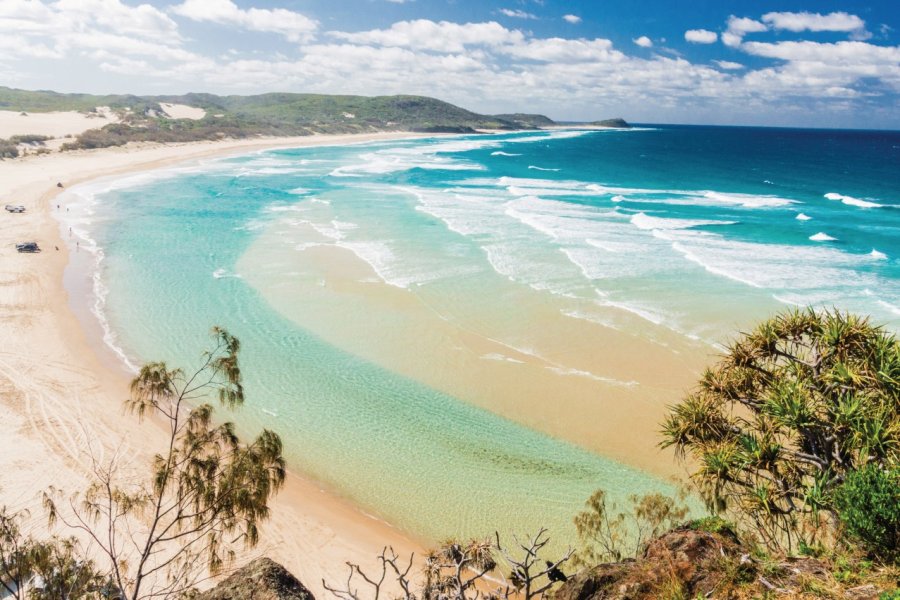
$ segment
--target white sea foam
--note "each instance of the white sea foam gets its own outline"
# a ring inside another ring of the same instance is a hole
[[[306,188],[298,187],[287,191],[289,194],[296,195],[306,195],[312,192]]]
[[[302,205],[271,205],[265,209],[269,212],[305,212],[309,209]]]
[[[810,241],[836,241],[837,239],[823,232],[819,232],[809,237]]]
[[[799,307],[803,307],[806,305],[800,302],[799,302],[787,297],[780,296],[777,294],[772,294],[772,298],[779,302],[790,306]]]
[[[506,143],[529,143],[553,140],[575,138],[594,133],[596,133],[592,130],[562,130],[543,134],[509,138],[503,141]]]
[[[524,361],[519,360],[499,353],[489,353],[481,356],[480,358],[486,360],[500,361],[513,363],[518,364],[524,364]]]
[[[282,167],[265,167],[261,168],[244,168],[235,173],[235,177],[255,177],[272,175],[293,174],[308,172],[306,169]]]
[[[300,251],[304,251],[311,248],[323,246],[324,244],[317,242],[301,242],[294,246],[295,250]]]
[[[847,253],[830,246],[801,246],[747,242],[731,240],[719,235],[688,230],[655,230],[654,236],[671,241],[674,250],[712,273],[755,287],[776,290],[811,291],[833,289],[837,285],[850,289],[861,289],[867,287],[878,287],[878,280],[874,275],[856,270],[867,257]]]
[[[701,196],[712,204],[732,205],[750,208],[760,208],[781,207],[797,203],[793,200],[774,196],[731,193],[724,193],[713,191],[704,191]]]
[[[560,312],[563,315],[573,319],[584,321],[612,329],[620,329],[619,325],[614,320],[592,313],[577,310],[561,309]]]
[[[104,343],[121,361],[125,368],[132,372],[137,373],[139,369],[130,358],[120,343],[117,333],[113,330],[106,313],[107,301],[109,290],[103,279],[103,263],[105,259],[105,253],[103,249],[91,235],[90,230],[93,220],[84,218],[85,214],[94,214],[94,208],[99,202],[97,196],[102,193],[167,177],[172,172],[167,172],[161,178],[150,175],[129,176],[120,180],[104,180],[68,189],[58,198],[67,205],[67,213],[57,213],[62,227],[71,227],[72,238],[68,238],[71,252],[72,240],[76,241],[75,251],[87,251],[91,256],[90,276],[93,299],[90,309],[100,326]]]
[[[881,260],[885,260],[888,258],[886,254],[875,249],[873,249],[868,255],[874,259]]]
[[[663,230],[686,229],[703,226],[709,226],[716,225],[723,226],[737,224],[733,221],[701,220],[695,220],[675,218],[669,218],[651,217],[641,212],[632,216],[630,220],[633,225],[643,230]]]
[[[212,274],[213,277],[217,279],[228,278],[234,278],[241,279],[242,277],[240,274],[232,273],[223,268],[220,268],[215,270]]]
[[[824,194],[825,199],[839,201],[846,205],[854,206],[862,208],[881,208],[883,205],[873,202],[831,192]]]
[[[813,219],[802,212],[797,214],[796,219],[802,221],[807,221]]]
[[[482,186],[503,186],[513,195],[533,194],[543,196],[610,196],[612,202],[650,203],[655,204],[738,207],[755,209],[787,207],[798,201],[777,196],[732,193],[704,190],[634,188],[608,185],[572,180],[555,180],[520,178],[504,176],[494,180],[477,178],[464,181],[463,185]]]
[[[877,304],[882,307],[886,309],[893,314],[900,316],[900,308],[896,305],[890,303],[883,300],[876,300]]]
[[[466,160],[440,156],[439,153],[456,151],[448,145],[442,146],[426,146],[410,148],[391,148],[363,154],[358,157],[363,162],[341,166],[332,170],[329,175],[335,177],[360,177],[368,175],[379,175],[410,170],[417,168],[431,170],[448,170],[452,171],[485,170],[485,166]]]
[[[562,169],[556,168],[546,168],[533,165],[529,165],[527,169],[540,171],[557,172],[561,170]]]
[[[656,325],[663,325],[671,321],[671,317],[660,312],[639,304],[633,303],[628,303],[619,301],[605,300],[599,304],[619,309],[630,313]]]
[[[572,368],[549,366],[546,369],[563,376],[572,376],[583,377],[615,386],[630,387],[639,385],[638,381],[623,381],[612,378],[597,375],[591,372]]]
[[[498,156],[513,157],[522,156],[522,154],[514,153],[510,153],[502,151],[495,151],[491,153],[491,156]]]

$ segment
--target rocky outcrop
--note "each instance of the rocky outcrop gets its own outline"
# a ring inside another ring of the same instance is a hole
[[[736,539],[728,535],[685,529],[678,529],[669,532],[651,542],[640,559],[599,565],[573,577],[556,591],[555,600],[638,600],[658,598],[662,592],[679,590],[684,597],[704,596],[716,590],[722,578],[720,565],[727,560],[739,562],[740,547]]]
[[[195,595],[191,600],[315,600],[313,594],[281,565],[267,558],[259,558],[233,573],[227,578],[210,590]]]
[[[842,585],[836,581],[828,565],[821,560],[809,557],[793,557],[780,560],[769,560],[764,564],[753,558],[728,529],[712,532],[683,527],[668,532],[651,542],[639,558],[599,565],[574,575],[555,592],[554,600],[654,600],[660,598],[722,598],[777,597],[801,599],[827,597],[854,600],[877,600],[885,587],[873,584],[850,586]]]
[[[594,122],[590,124],[598,127],[621,128],[631,128],[631,125],[621,118],[613,118]]]

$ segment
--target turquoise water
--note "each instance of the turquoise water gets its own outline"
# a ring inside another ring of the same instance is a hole
[[[571,518],[594,489],[602,486],[621,502],[628,494],[671,489],[654,477],[454,398],[453,366],[434,359],[443,349],[429,347],[427,322],[411,324],[403,311],[373,306],[371,312],[348,314],[345,323],[329,320],[300,289],[331,291],[331,283],[309,268],[311,252],[339,249],[367,270],[359,285],[407,294],[426,304],[440,322],[450,322],[509,348],[508,354],[487,353],[479,358],[515,366],[525,354],[555,373],[652,397],[641,378],[624,369],[599,372],[605,348],[582,348],[575,337],[554,340],[542,327],[552,313],[576,327],[605,327],[676,353],[698,345],[713,349],[734,330],[785,306],[811,304],[849,308],[896,329],[900,321],[900,134],[658,126],[631,131],[533,133],[401,141],[351,146],[271,151],[72,190],[66,221],[96,258],[96,312],[107,329],[107,341],[132,365],[155,358],[189,365],[204,346],[210,325],[223,325],[242,340],[248,402],[238,419],[245,433],[266,425],[282,433],[291,465],[328,484],[374,514],[422,538],[532,530],[544,524],[563,538],[571,535]],[[405,344],[425,357],[422,375],[387,367]],[[327,333],[368,317],[364,339],[333,341]],[[490,406],[491,381],[483,381],[481,405]]]

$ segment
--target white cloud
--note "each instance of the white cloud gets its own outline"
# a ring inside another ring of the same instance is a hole
[[[721,34],[721,40],[726,46],[733,47],[738,47],[747,33],[756,33],[768,30],[768,26],[760,21],[750,18],[731,15],[727,22],[727,30]]]
[[[461,24],[445,21],[437,22],[421,19],[413,21],[403,21],[395,23],[388,29],[349,33],[345,32],[331,32],[330,36],[353,43],[397,47],[407,47],[440,52],[463,52],[468,46],[496,46],[501,44],[521,42],[525,37],[520,31],[507,29],[495,21],[490,22]]]
[[[502,8],[498,11],[507,17],[525,19],[537,19],[538,17],[531,13],[526,12],[522,10],[514,9]]]
[[[580,16],[572,14],[566,14],[561,18],[571,24],[578,24],[582,22],[582,18]]]
[[[797,13],[791,12],[771,12],[762,16],[762,20],[776,29],[786,30],[794,32],[810,31],[817,32],[825,31],[844,32],[854,32],[865,28],[865,22],[857,16],[842,12],[835,12],[825,15],[817,13],[801,12]]]
[[[169,9],[177,15],[197,21],[204,21],[237,26],[252,31],[274,33],[281,35],[291,41],[304,41],[311,38],[318,26],[316,21],[300,13],[280,8],[272,9],[260,9],[256,8],[242,9],[230,0],[186,0],[181,4],[173,6]]]
[[[742,35],[741,35],[727,31],[721,34],[721,39],[724,45],[731,47],[738,47],[742,43],[743,39]]]
[[[742,64],[735,62],[728,61],[722,60],[714,60],[713,62],[722,69],[727,70],[740,70],[746,68]]]
[[[754,33],[767,31],[767,25],[759,21],[750,18],[742,17],[738,17],[731,15],[727,22],[728,31],[742,36],[748,33]]]
[[[687,30],[684,35],[685,40],[692,43],[707,44],[713,43],[719,38],[716,32],[703,29]]]
[[[606,39],[596,39],[592,40],[580,39],[549,38],[545,39],[533,39],[523,43],[515,44],[498,48],[498,52],[521,58],[548,63],[562,63],[566,64],[586,62],[621,62],[626,58],[624,54],[614,49],[611,41]]]
[[[893,64],[900,70],[900,46],[892,47],[875,45],[857,41],[845,41],[834,43],[823,43],[808,41],[786,41],[775,43],[747,42],[741,46],[742,50],[754,55],[790,61],[818,61],[832,63],[836,66],[843,65],[878,64]]]
[[[653,42],[649,37],[645,36],[640,36],[640,37],[633,39],[633,43],[641,47],[648,48],[653,46]]]

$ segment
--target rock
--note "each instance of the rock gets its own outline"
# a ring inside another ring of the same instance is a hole
[[[239,569],[210,590],[198,594],[191,600],[315,600],[313,594],[299,581],[281,565],[267,558],[260,558]]]
[[[844,597],[850,600],[876,600],[879,596],[879,590],[873,585],[869,584],[848,589],[844,591]]]
[[[705,596],[715,591],[724,576],[722,565],[728,560],[738,572],[745,569],[744,578],[753,578],[754,566],[740,563],[741,548],[731,536],[679,527],[650,542],[642,556],[638,560],[600,565],[572,577],[556,591],[555,600],[650,600],[662,596],[664,590],[678,589],[683,597]]]

